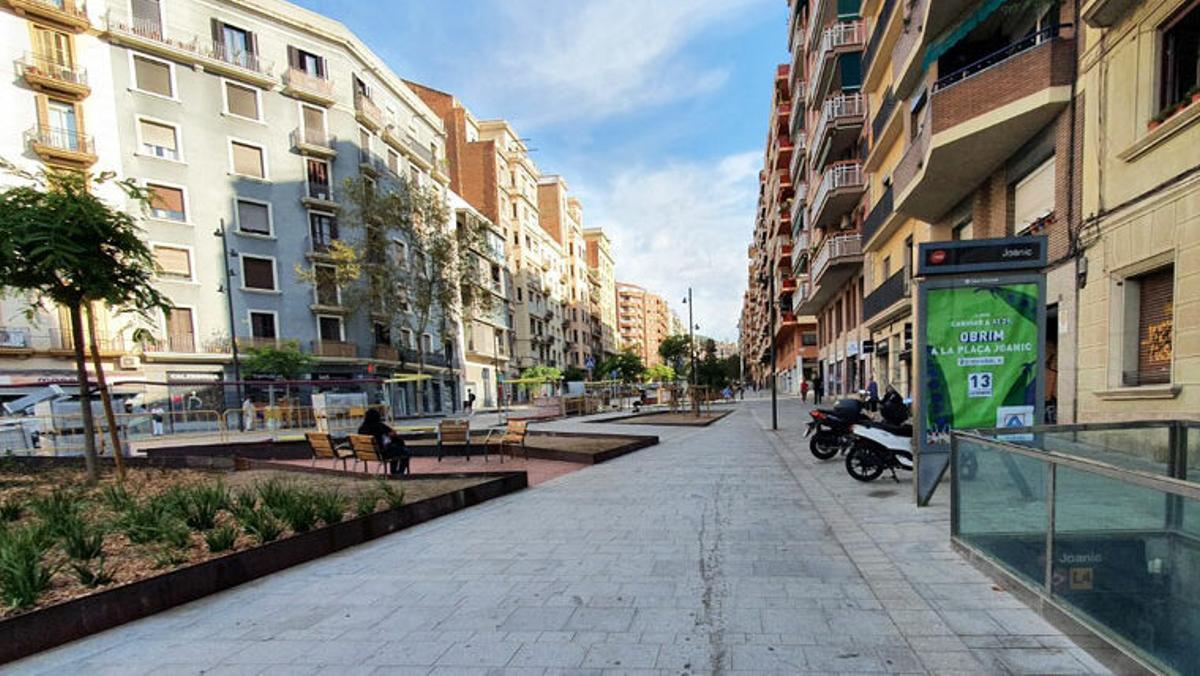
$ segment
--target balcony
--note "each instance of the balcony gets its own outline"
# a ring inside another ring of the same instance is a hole
[[[866,114],[866,101],[860,93],[833,96],[824,101],[814,136],[811,161],[815,170],[820,170],[824,165],[824,158],[845,156],[846,151],[852,148],[859,138]]]
[[[873,82],[874,78],[868,76],[880,72],[875,61],[876,56],[882,52],[890,54],[889,50],[895,38],[896,31],[890,29],[893,24],[892,19],[895,14],[896,0],[883,0],[880,12],[874,22],[862,56],[862,68],[866,82]],[[898,22],[894,25],[898,25],[903,22]]]
[[[57,59],[27,52],[18,63],[20,73],[28,85],[35,90],[64,95],[73,99],[81,99],[91,94],[86,71],[82,66],[62,63]]]
[[[862,226],[862,239],[865,250],[870,251],[873,244],[885,241],[892,230],[891,226],[899,220],[895,218],[893,191],[892,187],[888,186],[872,207]]]
[[[857,86],[861,84],[861,59],[852,53],[861,51],[864,45],[865,28],[862,21],[837,22],[823,30],[819,48],[814,52],[809,71],[808,98],[810,102],[822,100],[831,89],[840,89],[843,84]]]
[[[384,125],[384,115],[381,109],[368,97],[360,93],[356,92],[354,96],[354,103],[356,120],[365,127],[374,132],[378,132]]]
[[[41,349],[55,356],[74,356],[75,342],[72,330],[51,329],[45,336],[31,336],[32,345],[34,349]],[[110,336],[102,332],[94,339],[102,356],[107,357],[122,356],[126,351],[124,340],[121,336]],[[89,350],[93,339],[89,336],[84,345],[85,349]]]
[[[315,340],[312,344],[312,355],[319,357],[345,359],[350,359],[357,358],[357,344],[342,341],[324,340]]]
[[[332,187],[329,183],[311,180],[306,180],[306,194],[300,199],[307,207],[332,211],[337,209],[339,205],[337,197]]]
[[[1089,25],[1096,28],[1109,28],[1113,26],[1130,10],[1140,4],[1134,0],[1092,0],[1083,2],[1082,19]]]
[[[775,84],[776,90],[785,98],[789,96],[790,72],[790,68],[788,64],[780,64],[776,66]]]
[[[861,163],[856,161],[834,163],[824,172],[821,183],[813,200],[813,208],[810,214],[810,228],[826,229],[840,222],[843,216],[849,213],[857,203],[864,189],[864,176]]]
[[[250,83],[260,87],[269,88],[275,84],[276,79],[272,72],[272,63],[261,58],[257,53],[234,49],[219,42],[167,26],[158,20],[132,16],[125,11],[110,8],[106,15],[105,33],[115,42],[171,59],[201,66],[206,70]]]
[[[290,67],[283,75],[283,84],[282,93],[286,95],[312,103],[325,106],[332,106],[336,101],[333,82],[326,78],[318,76],[296,68]]]
[[[69,130],[46,127],[37,127],[26,131],[26,139],[31,149],[44,161],[51,164],[64,164],[80,168],[92,166],[98,159],[92,137]]]
[[[861,268],[862,258],[861,239],[858,234],[827,237],[813,259],[811,277],[812,291],[798,311],[804,314],[817,314],[824,304],[837,293],[854,274]]]
[[[372,358],[378,360],[392,362],[400,362],[401,360],[399,349],[392,345],[380,344],[375,344],[372,349]]]
[[[168,334],[162,338],[144,341],[140,344],[143,352],[146,356],[164,354],[180,355],[198,355],[221,356],[228,355],[230,351],[230,345],[227,337],[216,337],[205,340],[201,340],[191,333],[182,333],[178,334]]]
[[[781,281],[777,291],[779,296],[790,295],[798,289],[798,283],[795,277],[784,277]]]
[[[791,126],[790,122],[791,116],[791,101],[784,100],[776,106],[775,117],[776,128],[775,133],[779,136],[787,136],[791,134]]]
[[[807,198],[808,188],[807,183],[800,181],[796,186],[790,207],[791,221],[793,227],[804,222],[804,210],[807,203]],[[802,152],[797,154],[803,155]]]
[[[890,86],[885,90],[871,119],[871,137],[870,146],[865,163],[866,171],[875,171],[903,127],[901,122],[902,117],[895,114],[897,109],[897,100]]]
[[[804,94],[805,88],[804,83],[798,82],[793,90],[794,94],[791,99],[790,103],[791,107],[790,112],[790,123],[788,132],[795,142],[799,143],[803,137],[804,121],[804,116],[806,100]]]
[[[878,317],[881,321],[890,321],[898,314],[911,312],[910,305],[912,283],[907,270],[901,270],[891,276],[864,298],[863,303],[863,321],[867,322]]]
[[[10,6],[16,14],[53,23],[77,33],[85,31],[91,27],[91,23],[87,13],[86,4],[81,0],[7,0]]]
[[[336,137],[327,133],[324,129],[306,128],[296,128],[291,133],[290,137],[292,148],[303,155],[312,156],[329,159],[334,157],[338,154],[335,148]]]
[[[1074,54],[1074,39],[1059,35],[1066,26],[1045,29],[937,80],[916,136],[893,172],[897,210],[933,223],[973,191],[982,181],[1055,118],[1069,104]]]
[[[776,198],[777,202],[782,203],[786,200],[794,196],[794,192],[791,175],[789,169],[781,169],[777,171],[777,179]]]
[[[794,149],[794,145],[790,137],[784,135],[776,136],[776,161],[775,165],[777,169],[790,170]]]

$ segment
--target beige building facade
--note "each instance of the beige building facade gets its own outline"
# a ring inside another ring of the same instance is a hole
[[[672,320],[672,313],[667,303],[662,297],[634,284],[616,282],[618,326],[620,333],[622,349],[632,349],[642,358],[644,365],[648,367],[662,363],[658,350],[660,343],[671,334]]]

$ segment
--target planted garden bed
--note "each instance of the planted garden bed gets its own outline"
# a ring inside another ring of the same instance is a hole
[[[123,485],[108,472],[96,486],[86,488],[80,468],[5,465],[0,471],[0,617],[0,663],[7,662],[333,552],[524,487],[525,474],[447,475],[402,480],[361,479],[327,472],[298,472],[251,463],[245,471],[225,472],[199,469],[131,468]]]
[[[701,413],[697,416],[689,411],[674,412],[666,411],[650,412],[602,419],[588,420],[592,423],[606,423],[675,426],[697,426],[701,427],[710,425],[730,414],[733,411],[725,411]]]
[[[659,443],[657,436],[598,434],[531,430],[525,439],[529,458],[588,464],[598,464]],[[436,455],[436,441],[431,440],[408,441],[408,446],[415,456]],[[473,452],[482,453],[482,435],[473,444]],[[520,451],[510,447],[509,451],[520,455]],[[461,450],[450,448],[454,454],[460,454]],[[497,449],[493,448],[491,452],[496,453]]]

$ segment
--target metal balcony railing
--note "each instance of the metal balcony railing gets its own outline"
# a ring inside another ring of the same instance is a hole
[[[41,146],[58,150],[91,155],[95,155],[94,142],[92,136],[79,133],[73,130],[50,127],[43,127],[39,126],[26,131],[26,139],[35,146]]]
[[[839,189],[853,187],[862,187],[864,183],[864,174],[861,162],[855,161],[849,161],[835,164],[825,171],[815,197],[814,202],[819,208],[831,192]]]
[[[365,122],[377,129],[383,126],[384,122],[383,112],[371,99],[360,93],[356,92],[354,96],[354,104],[356,113],[360,120]]]
[[[290,137],[291,145],[296,148],[303,148],[306,146],[313,148],[317,148],[329,151],[333,150],[336,139],[332,134],[327,133],[324,129],[311,127],[298,127],[292,131]]]
[[[893,188],[889,185],[879,197],[864,222],[862,229],[862,238],[864,245],[868,243],[894,210]]]
[[[272,62],[261,58],[259,54],[220,42],[213,42],[209,47],[206,54],[209,58],[253,72],[265,75],[270,75]]]
[[[816,147],[820,147],[821,141],[829,130],[830,126],[839,123],[861,121],[865,118],[866,104],[864,97],[859,93],[832,96],[823,103],[814,138]]]
[[[861,237],[857,234],[827,238],[816,255],[812,265],[812,276],[814,280],[819,280],[829,266],[841,258],[861,255]]]
[[[353,343],[343,341],[325,340],[315,340],[312,344],[312,351],[314,355],[325,357],[348,358],[353,358],[357,357],[357,345]]]
[[[313,94],[322,99],[334,99],[334,84],[330,80],[290,66],[283,76],[283,84],[286,89]]]
[[[869,70],[889,23],[897,0],[885,0],[874,23],[865,49],[862,58],[862,70],[864,74]]]
[[[1063,30],[1068,30],[1073,28],[1071,23],[1048,26],[1003,48],[989,54],[962,68],[940,77],[935,83],[933,88],[935,92],[972,76],[1019,54],[1055,38],[1059,36]]]
[[[865,38],[865,26],[861,20],[846,22],[838,22],[828,27],[823,31],[819,48],[814,51],[809,70],[811,80],[809,84],[809,100],[816,100],[820,84],[825,78],[820,76],[824,62],[835,49],[850,48],[861,46]]]
[[[863,310],[863,321],[867,321],[874,317],[884,310],[903,299],[910,297],[911,293],[911,280],[907,270],[900,270],[886,280],[864,298],[862,306]]]
[[[84,87],[88,86],[88,82],[86,69],[81,66],[71,63],[63,63],[61,59],[30,52],[26,52],[24,56],[19,62],[21,73],[23,77],[42,77],[68,84]]]

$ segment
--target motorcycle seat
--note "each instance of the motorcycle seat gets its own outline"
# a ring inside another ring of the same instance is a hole
[[[867,426],[883,430],[895,435],[909,437],[913,436],[913,429],[911,424],[905,423],[897,425],[881,421],[873,421],[866,424]]]

